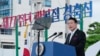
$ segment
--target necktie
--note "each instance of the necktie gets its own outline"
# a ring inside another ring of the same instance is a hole
[[[67,41],[66,39],[67,43],[68,44],[69,44],[69,40],[70,40],[71,33],[69,33],[67,37]]]

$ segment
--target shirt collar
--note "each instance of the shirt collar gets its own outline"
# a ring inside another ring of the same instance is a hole
[[[69,33],[74,34],[76,32],[77,28],[72,31]]]

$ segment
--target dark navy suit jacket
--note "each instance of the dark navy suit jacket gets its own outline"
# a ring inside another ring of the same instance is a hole
[[[84,32],[79,30],[78,28],[72,37],[72,40],[71,38],[70,43],[66,43],[69,41],[66,40],[65,44],[73,46],[76,48],[76,52],[77,56],[85,56],[84,47],[85,49],[86,36]],[[66,38],[67,40],[68,35]]]

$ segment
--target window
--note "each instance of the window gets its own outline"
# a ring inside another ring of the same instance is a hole
[[[10,10],[8,9],[6,10],[4,10],[0,11],[1,12],[0,15],[7,16],[11,15],[10,14]]]
[[[29,5],[31,5],[31,0],[29,0]]]
[[[0,29],[0,34],[8,35],[12,35],[12,29]]]
[[[21,32],[18,32],[19,37],[21,34]]]
[[[51,7],[51,0],[45,0],[44,4],[46,8],[47,7]]]
[[[1,48],[8,49],[15,49],[15,45],[3,45],[3,47]]]
[[[31,36],[31,32],[29,32],[29,36]]]
[[[15,49],[15,47],[14,42],[1,42],[1,48],[6,49]]]
[[[0,5],[8,5],[8,0],[0,0]]]
[[[11,16],[12,14],[12,0],[0,0],[0,17],[2,17]]]
[[[18,3],[21,4],[21,0],[18,0]]]

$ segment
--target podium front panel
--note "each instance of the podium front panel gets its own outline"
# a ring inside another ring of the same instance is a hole
[[[54,42],[43,42],[41,43],[44,47],[44,48],[41,56],[76,56],[75,48],[71,46],[58,43]],[[36,50],[37,48],[37,43],[34,43],[32,48],[32,52],[31,56],[37,56]],[[42,50],[42,49],[41,48],[41,50]]]

